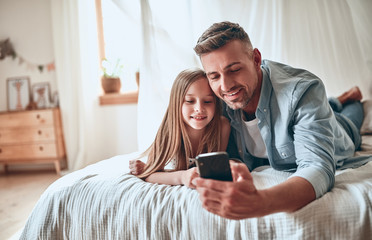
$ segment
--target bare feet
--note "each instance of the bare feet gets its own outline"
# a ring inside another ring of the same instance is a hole
[[[340,96],[339,95],[338,99],[342,105],[353,102],[358,101],[360,101],[362,98],[362,94],[359,88],[359,87],[356,86],[345,92]]]

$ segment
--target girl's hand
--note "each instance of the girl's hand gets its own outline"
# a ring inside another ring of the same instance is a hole
[[[131,160],[130,159],[129,164],[130,173],[134,175],[138,175],[142,173],[143,173],[145,165],[146,164],[139,160]]]
[[[194,188],[196,187],[192,182],[194,178],[199,177],[199,175],[196,167],[192,167],[194,168],[191,168],[182,172],[182,178],[181,180],[183,185],[184,185],[190,188]]]

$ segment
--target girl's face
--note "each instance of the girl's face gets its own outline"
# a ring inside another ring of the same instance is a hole
[[[202,77],[191,84],[189,88],[186,93],[182,106],[182,114],[183,120],[186,126],[196,130],[200,130],[207,126],[207,124],[213,119],[215,112],[216,102],[215,96],[212,91],[210,87],[207,79]]]

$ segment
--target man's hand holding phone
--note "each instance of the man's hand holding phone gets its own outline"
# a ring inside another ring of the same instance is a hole
[[[203,208],[210,212],[226,218],[237,220],[252,217],[259,217],[265,209],[266,203],[259,192],[254,185],[252,176],[249,171],[248,167],[243,163],[239,163],[231,161],[231,174],[233,177],[233,181],[217,181],[213,179],[208,179],[200,177],[193,180],[193,184],[196,186]]]

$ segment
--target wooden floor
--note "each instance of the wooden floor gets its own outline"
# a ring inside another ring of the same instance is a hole
[[[23,227],[34,206],[41,195],[49,185],[59,178],[55,171],[39,171],[31,170],[33,171],[13,172],[6,173],[0,172],[0,239],[4,240],[8,239]]]

